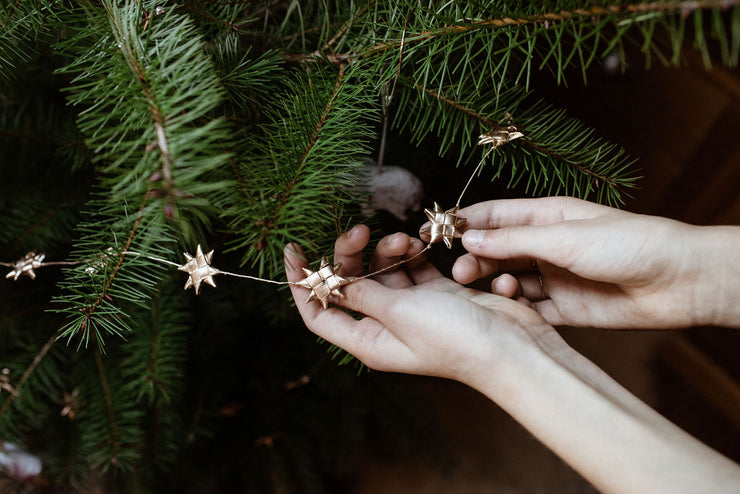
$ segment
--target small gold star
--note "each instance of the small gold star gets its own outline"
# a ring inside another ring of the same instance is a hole
[[[492,144],[493,148],[496,148],[513,140],[520,138],[525,136],[514,126],[510,126],[506,127],[501,127],[495,128],[488,132],[479,136],[478,145],[488,144]]]
[[[460,207],[456,206],[444,212],[437,202],[434,203],[434,210],[425,209],[425,213],[431,224],[423,228],[419,233],[431,235],[430,245],[442,239],[447,247],[452,248],[452,239],[462,237],[462,233],[458,229],[466,223],[466,219],[456,215]]]
[[[200,246],[198,244],[195,257],[187,253],[183,253],[188,262],[183,265],[178,267],[178,270],[183,271],[188,273],[189,277],[183,289],[194,287],[196,295],[199,294],[201,283],[204,282],[216,288],[216,285],[212,277],[222,273],[210,265],[214,251],[213,250],[204,255]]]
[[[306,268],[302,268],[306,278],[296,283],[312,291],[306,301],[308,303],[314,300],[318,299],[321,303],[324,309],[328,309],[328,299],[331,294],[341,298],[344,296],[340,291],[340,287],[351,282],[335,273],[341,268],[341,262],[333,266],[329,263],[328,258],[323,258],[318,270],[314,272]]]
[[[21,275],[29,276],[31,279],[35,279],[36,275],[34,269],[38,269],[44,265],[42,263],[45,257],[45,254],[38,254],[34,251],[30,251],[22,258],[13,264],[13,268],[6,276],[6,278],[12,278],[17,281]]]

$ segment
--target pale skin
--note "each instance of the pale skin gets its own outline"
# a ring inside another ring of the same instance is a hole
[[[344,286],[344,296],[331,302],[366,315],[358,321],[338,308],[323,309],[317,301],[305,305],[308,289],[290,286],[308,329],[346,350],[373,369],[444,377],[461,381],[489,397],[603,492],[626,493],[740,492],[740,467],[683,432],[627,391],[562,340],[552,325],[569,325],[616,328],[669,328],[708,324],[740,327],[737,299],[740,288],[740,227],[695,227],[665,219],[637,215],[573,199],[549,198],[532,200],[489,201],[459,211],[469,221],[462,242],[468,253],[457,260],[453,270],[454,281],[445,277],[422,256],[390,272]],[[335,262],[342,262],[341,276],[349,277],[363,275],[362,252],[369,240],[369,230],[361,224],[336,239]],[[372,272],[418,253],[425,244],[400,233],[381,239],[369,268]],[[290,282],[303,278],[299,268],[307,265],[298,246],[286,247],[286,272]],[[493,274],[492,294],[461,285]],[[542,284],[532,268],[535,264],[542,274]]]

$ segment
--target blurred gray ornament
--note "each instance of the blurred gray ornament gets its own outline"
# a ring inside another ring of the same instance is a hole
[[[41,474],[42,464],[40,459],[36,456],[26,451],[18,445],[14,443],[0,441],[0,470],[12,478],[22,481]]]
[[[365,180],[362,188],[367,191],[369,195],[363,206],[363,213],[367,214],[381,210],[386,211],[402,221],[408,220],[410,214],[421,210],[423,194],[423,183],[412,172],[404,168],[393,166],[378,167],[373,160],[367,162],[366,167]]]

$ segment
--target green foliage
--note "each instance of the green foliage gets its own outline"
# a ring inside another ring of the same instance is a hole
[[[353,199],[352,188],[357,184],[362,155],[369,152],[368,142],[373,135],[370,123],[378,114],[373,105],[372,83],[352,69],[327,70],[318,66],[306,71],[298,69],[283,94],[264,110],[267,123],[261,125],[261,132],[253,136],[247,151],[240,159],[241,187],[247,198],[237,197],[238,202],[227,211],[231,227],[238,235],[231,248],[244,252],[244,262],[259,263],[259,271],[274,274],[282,270],[282,247],[289,242],[298,242],[316,256],[327,238],[337,233],[338,212]],[[295,222],[296,215],[301,215],[303,221]],[[246,201],[250,209],[243,209]]]
[[[335,236],[350,222],[359,198],[362,163],[373,154],[385,107],[397,137],[422,146],[433,140],[441,153],[457,155],[459,163],[478,162],[477,136],[499,126],[515,125],[525,136],[495,151],[481,173],[531,195],[568,194],[618,206],[636,183],[632,157],[527,89],[536,70],[550,72],[553,85],[583,77],[606,57],[635,48],[647,63],[679,64],[687,50],[694,50],[707,66],[716,62],[736,67],[740,51],[740,5],[714,0],[642,3],[553,1],[531,3],[498,1],[442,2],[429,0],[238,2],[115,0],[69,2],[46,0],[0,2],[0,262],[8,264],[34,248],[71,266],[42,268],[36,280],[0,281],[0,364],[18,395],[0,391],[0,438],[21,442],[44,455],[50,484],[63,488],[78,487],[90,477],[144,492],[205,492],[234,481],[250,492],[324,492],[360,446],[372,404],[365,386],[373,374],[358,379],[347,354],[320,344],[297,323],[285,290],[220,276],[218,292],[206,288],[199,298],[180,290],[186,276],[172,267],[198,244],[218,249],[215,265],[226,271],[253,272],[274,279],[282,278],[282,247],[289,242],[301,243],[312,260],[330,253]]]

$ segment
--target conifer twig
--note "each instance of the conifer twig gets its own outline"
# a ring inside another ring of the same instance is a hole
[[[480,29],[538,24],[547,24],[555,22],[559,22],[581,17],[596,17],[610,15],[656,12],[691,12],[697,10],[728,8],[740,4],[740,0],[687,0],[680,2],[668,2],[664,1],[621,5],[597,6],[539,14],[523,17],[506,17],[456,24],[425,31],[409,37],[406,42],[413,43],[449,35]],[[378,44],[354,56],[366,58],[400,46],[400,40]],[[350,55],[336,55],[344,59]]]
[[[610,177],[595,172],[584,165],[573,161],[557,153],[529,140],[522,140],[522,145],[528,146],[538,151],[577,169],[581,172],[594,178],[593,179],[607,184],[618,190],[622,189],[621,185]],[[414,88],[478,120],[490,128],[501,128],[501,124],[477,112],[461,103],[447,97],[431,89],[424,87],[417,83],[414,83]],[[513,125],[519,127],[514,123]]]
[[[85,309],[86,320],[87,318],[88,320],[106,297],[123,263],[125,256],[123,252],[127,251],[133,241],[140,222],[142,218],[144,209],[148,199],[150,189],[147,190],[143,198],[135,220],[130,231],[122,252],[119,256],[118,261],[107,281],[105,286],[94,303]]]
[[[104,395],[108,417],[109,425],[111,433],[111,441],[113,449],[112,458],[115,461],[117,457],[118,448],[120,444],[118,440],[117,430],[112,399],[106,377],[102,361],[101,355],[99,350],[94,350],[96,364],[98,371],[98,375]]]
[[[14,388],[18,391],[31,375],[56,341],[59,331],[57,330],[47,341],[26,369]],[[0,417],[3,416],[17,396],[11,393],[0,408]]]
[[[341,88],[344,77],[345,64],[339,65],[339,67],[337,79],[332,93],[328,100],[326,105],[305,148],[298,165],[296,174],[288,185],[283,193],[280,201],[271,217],[265,221],[265,230],[269,230],[279,216],[282,209],[287,203],[293,189],[298,183],[303,173],[305,162],[311,150],[318,140],[320,132],[334,104],[337,95]]]

